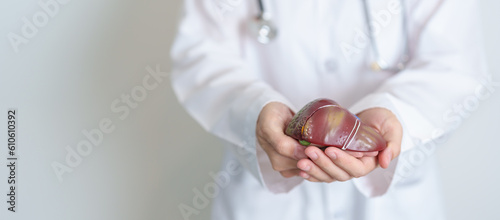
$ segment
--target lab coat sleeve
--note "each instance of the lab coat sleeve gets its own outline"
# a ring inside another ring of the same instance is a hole
[[[419,1],[414,6],[409,23],[412,31],[410,41],[412,52],[412,58],[406,69],[388,80],[373,93],[368,95],[350,107],[351,111],[357,113],[373,107],[383,107],[392,111],[402,123],[403,129],[403,137],[402,150],[399,158],[393,161],[388,169],[378,168],[368,175],[354,180],[355,186],[366,196],[380,196],[387,192],[390,187],[411,174],[413,169],[423,162],[434,150],[435,144],[446,142],[447,134],[455,128],[467,115],[477,107],[479,101],[483,99],[484,88],[486,81],[480,82],[482,77],[487,79],[482,47],[482,40],[477,1],[469,0],[464,1],[442,0],[440,1]]]
[[[180,24],[178,34],[172,49],[173,69],[171,77],[173,89],[181,104],[185,107],[192,117],[198,121],[204,129],[227,141],[243,166],[248,170],[264,185],[262,174],[260,173],[259,160],[265,164],[269,164],[262,155],[258,160],[256,156],[257,144],[255,132],[257,118],[261,110],[267,103],[275,101],[291,106],[290,102],[283,96],[248,70],[243,61],[240,42],[244,31],[239,23],[243,20],[240,16],[245,16],[246,10],[245,5],[236,5],[231,8],[223,8],[229,5],[217,5],[216,1],[185,0],[184,16]]]

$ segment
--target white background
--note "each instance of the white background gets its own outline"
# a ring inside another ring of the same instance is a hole
[[[122,121],[110,107],[113,101],[137,88],[148,73],[145,68],[150,65],[154,70],[158,64],[165,73],[170,69],[169,51],[179,14],[180,1],[128,0],[100,0],[71,1],[59,9],[38,32],[15,52],[7,37],[9,32],[20,34],[23,17],[31,18],[41,10],[37,0],[13,1],[1,0],[0,5],[0,113],[0,219],[78,220],[95,219],[182,219],[177,206],[182,203],[192,205],[193,189],[201,189],[212,180],[207,173],[218,170],[223,151],[219,142],[204,131],[181,108],[173,95],[167,78],[156,88],[148,92],[144,100],[138,103]],[[495,87],[496,93],[481,104],[439,151],[443,185],[449,219],[500,219],[498,208],[500,194],[497,158],[500,153],[498,139],[500,135],[500,87]],[[7,213],[7,169],[5,165],[6,151],[6,110],[10,107],[18,108],[18,181],[17,214]],[[103,118],[111,120],[115,129],[102,139],[72,172],[63,175],[63,182],[59,182],[51,166],[53,162],[64,162],[68,146],[73,149],[85,138],[81,131],[96,129]],[[482,0],[487,54],[494,82],[500,82],[500,63],[496,59],[500,54],[499,1]],[[208,219],[211,208],[207,207],[190,219]]]

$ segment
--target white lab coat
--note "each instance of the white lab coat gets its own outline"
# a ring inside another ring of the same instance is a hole
[[[259,44],[249,26],[258,12],[257,1],[211,0],[186,0],[183,19],[171,53],[173,60],[172,84],[177,97],[191,115],[207,130],[224,140],[228,149],[220,178],[217,182],[219,187],[214,199],[212,216],[214,220],[311,219],[444,219],[433,151],[436,144],[444,142],[448,134],[463,118],[453,109],[468,97],[477,93],[480,78],[485,71],[476,1],[430,0],[408,0],[406,6],[408,17],[410,60],[405,70],[398,72],[374,72],[369,67],[374,58],[366,33],[367,28],[362,8],[362,1],[298,0],[281,0],[263,1],[278,29],[278,37],[268,45]],[[272,101],[282,102],[295,111],[310,101],[320,97],[333,99],[355,113],[373,107],[384,107],[392,111],[402,123],[404,132],[401,156],[386,170],[379,168],[366,176],[346,182],[312,183],[297,177],[285,179],[272,169],[268,158],[256,141],[255,134],[256,119],[262,107]],[[403,52],[402,16],[398,10],[399,0],[369,0],[375,36],[382,59],[393,67]],[[243,169],[235,169],[235,164],[242,165]]]

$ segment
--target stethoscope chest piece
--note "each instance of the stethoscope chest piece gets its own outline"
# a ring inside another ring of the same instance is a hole
[[[255,34],[257,36],[255,36],[258,42],[262,44],[267,44],[274,40],[276,38],[277,34],[277,28],[272,21],[271,22],[270,16],[267,12],[264,6],[263,0],[258,0],[258,3],[259,13],[255,20],[254,21],[251,28],[251,32]]]
[[[256,34],[256,38],[258,42],[263,44],[267,44],[274,40],[276,38],[277,34],[277,29],[275,25],[271,22],[271,20],[266,18],[264,14],[262,14],[257,17],[253,23],[252,32]]]

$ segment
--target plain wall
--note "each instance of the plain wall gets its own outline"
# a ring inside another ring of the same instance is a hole
[[[0,219],[17,220],[37,219],[42,220],[67,219],[77,220],[92,219],[182,219],[178,207],[182,203],[191,206],[196,191],[213,182],[209,173],[218,171],[223,150],[219,141],[203,130],[180,106],[172,92],[168,77],[156,81],[157,87],[147,91],[130,106],[120,101],[132,93],[138,94],[148,73],[147,67],[168,73],[171,67],[169,52],[179,15],[180,1],[89,0],[85,1],[71,1],[65,5],[59,4],[58,9],[16,53],[7,37],[10,32],[20,34],[24,17],[31,19],[42,11],[37,0],[24,1],[0,1],[0,117],[0,164],[6,164],[6,109],[12,107],[18,109],[17,213],[13,214],[7,211],[6,196],[0,197]],[[500,87],[495,87],[497,92],[479,105],[473,113],[439,150],[443,186],[449,219],[499,219],[500,215],[497,211],[500,180],[495,157],[500,154],[498,139],[500,128]],[[495,82],[500,81],[500,65],[495,58],[500,55],[499,2],[492,0],[482,1],[487,54]],[[96,132],[101,121],[111,123],[112,131],[103,134],[74,167],[59,180],[52,166],[57,163],[65,164],[66,156],[88,142],[85,132]],[[7,191],[8,167],[1,165],[0,170],[0,191],[2,195]],[[208,205],[190,219],[209,219],[210,210]]]

